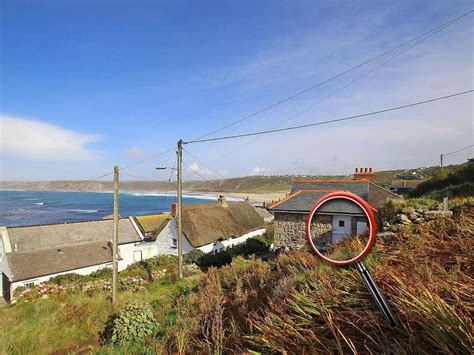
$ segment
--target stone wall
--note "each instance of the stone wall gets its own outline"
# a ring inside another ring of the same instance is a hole
[[[306,246],[306,220],[307,216],[306,214],[284,213],[275,213],[274,226],[274,241],[275,247],[289,246],[295,249],[299,249]],[[315,239],[315,244],[319,245],[323,245],[331,242],[332,234],[332,216],[319,216],[313,219],[311,230],[313,239]]]
[[[382,230],[385,232],[389,231],[394,232],[400,231],[405,225],[416,224],[420,224],[429,221],[448,218],[453,218],[453,212],[448,210],[447,211],[438,209],[430,209],[426,207],[423,207],[416,209],[412,207],[405,207],[391,218],[389,220],[388,218],[382,219]]]

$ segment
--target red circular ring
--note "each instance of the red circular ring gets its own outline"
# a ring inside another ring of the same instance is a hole
[[[311,248],[319,257],[332,264],[338,266],[346,266],[354,264],[365,257],[369,253],[375,242],[376,228],[376,222],[374,213],[371,206],[364,200],[360,197],[350,192],[342,191],[337,191],[324,196],[317,201],[312,207],[308,216],[306,223],[306,239]],[[358,204],[367,216],[369,222],[370,234],[368,243],[362,252],[357,256],[349,260],[341,261],[331,259],[325,256],[320,252],[317,249],[312,241],[310,229],[311,221],[317,209],[324,203],[330,200],[339,198],[346,199]]]

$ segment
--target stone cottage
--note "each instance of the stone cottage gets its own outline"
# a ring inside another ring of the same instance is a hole
[[[375,211],[386,199],[400,198],[399,196],[373,183],[375,176],[371,168],[356,168],[353,180],[295,180],[290,193],[286,198],[272,204],[268,208],[270,212],[274,214],[274,235],[276,247],[288,246],[297,249],[306,246],[305,224],[309,212],[314,203],[327,194],[338,191],[349,191],[364,199]],[[344,236],[364,233],[367,228],[367,221],[364,212],[357,206],[347,201],[333,201],[323,204],[313,219],[312,232],[314,237],[319,236],[314,244],[336,243]]]

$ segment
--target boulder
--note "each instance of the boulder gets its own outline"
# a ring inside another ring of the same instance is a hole
[[[411,222],[407,215],[403,214],[397,214],[395,218],[398,223],[405,224],[410,224]]]
[[[411,207],[405,207],[401,210],[402,214],[404,214],[409,215],[415,212],[415,208]]]
[[[448,218],[452,218],[453,216],[453,212],[451,211],[434,210],[432,211],[426,211],[424,214],[424,218],[428,220],[443,219]]]

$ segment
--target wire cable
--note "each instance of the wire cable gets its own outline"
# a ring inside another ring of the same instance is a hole
[[[414,47],[427,40],[439,32],[443,30],[453,23],[453,21],[441,27],[427,36],[416,42],[388,59],[389,60],[384,61],[368,71],[352,80],[346,84],[331,93],[305,108],[289,118],[272,127],[271,129],[276,129],[280,127],[286,123],[295,119],[312,108],[318,105],[348,87],[370,74],[376,70],[402,55]],[[210,165],[212,165],[218,162],[245,147],[258,140],[258,137],[251,138],[252,139],[222,156],[211,162]],[[207,168],[216,171],[208,166],[207,166]],[[197,159],[196,157],[193,158]]]
[[[377,55],[343,71],[331,77],[289,96],[278,101],[255,112],[215,130],[210,132],[195,139],[197,141],[221,131],[258,115],[268,110],[286,102],[314,89],[346,74],[378,59],[402,47],[427,35],[435,31],[438,31],[454,23],[471,14],[474,10],[471,10],[453,19],[415,37]]]
[[[220,173],[216,170],[211,168],[211,167],[195,156],[187,150],[183,148],[183,150],[187,153],[193,158],[202,164],[202,165],[215,173],[223,179],[225,179],[225,177]],[[200,168],[195,171],[200,171],[203,169],[201,168]]]
[[[311,127],[344,121],[370,116],[403,109],[422,105],[455,97],[473,92],[474,90],[469,90],[439,97],[434,98],[399,106],[389,108],[371,112],[335,119],[290,127],[260,131],[234,135],[188,141],[183,141],[183,144],[192,144],[224,140],[255,136],[263,135],[273,133],[293,130]]]
[[[200,177],[207,182],[211,184],[215,187],[216,187],[217,191],[221,188],[212,181],[208,179],[203,176],[196,170],[192,168],[183,162],[183,166],[184,164],[188,169],[194,173],[195,173]]]
[[[468,149],[474,147],[474,144],[472,144],[468,146],[458,150],[448,153],[441,154],[444,156],[446,156],[450,155],[455,154]]]

